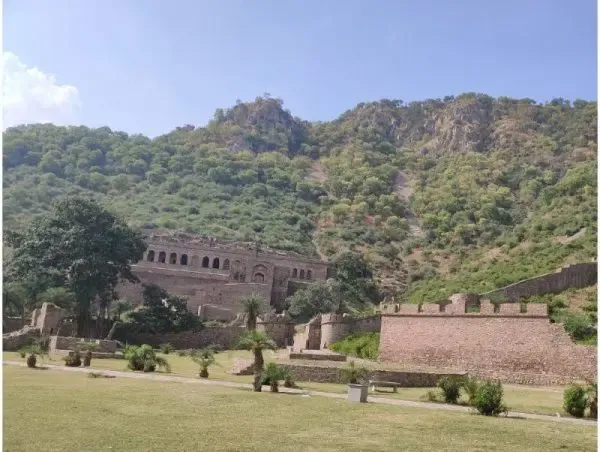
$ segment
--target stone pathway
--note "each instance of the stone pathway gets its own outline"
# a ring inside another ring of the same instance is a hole
[[[248,384],[224,381],[176,376],[161,375],[150,373],[141,373],[107,370],[95,368],[70,367],[45,364],[42,366],[53,370],[80,373],[100,373],[110,376],[172,382],[198,384],[236,388],[251,389],[252,385]],[[473,411],[468,407],[455,405],[421,402],[370,396],[367,400],[371,403],[385,404],[415,408],[454,411],[468,413]],[[597,426],[597,422],[592,420],[534,414],[529,413],[509,412],[507,417],[512,418],[559,422],[583,425]],[[346,394],[324,392],[285,388],[281,387],[280,392],[284,393],[307,394],[314,396],[342,399],[346,399]],[[15,361],[3,361],[3,365],[18,366],[25,367],[26,363]]]

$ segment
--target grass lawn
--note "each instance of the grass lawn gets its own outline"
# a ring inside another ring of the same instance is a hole
[[[512,385],[504,385],[505,401],[511,411],[539,414],[554,415],[558,412],[565,415],[562,409],[564,387],[531,387]],[[236,376],[226,373],[231,369],[234,358],[252,359],[249,351],[225,351],[216,355],[218,365],[211,366],[209,370],[211,379],[231,381],[250,384],[252,380],[252,376]],[[181,357],[174,353],[163,355],[169,362],[172,368],[171,375],[191,377],[198,377],[198,367],[189,357]],[[416,401],[424,400],[423,397],[430,388],[398,388],[398,393],[384,392],[369,393],[371,397],[385,397]],[[298,382],[299,387],[307,390],[338,393],[345,393],[348,388],[344,385],[336,384],[305,382]],[[118,359],[93,359],[92,368],[127,371],[127,361]],[[40,364],[44,363],[62,365],[64,364],[59,355],[37,360]],[[4,360],[24,361],[16,352],[3,352]],[[264,353],[266,362],[275,360],[276,353],[269,351]]]
[[[369,404],[351,404],[343,400],[282,394],[262,393],[219,387],[121,378],[107,379],[51,370],[35,370],[4,365],[4,450],[8,452],[29,451],[187,451],[198,450],[221,451],[414,451],[433,450],[456,451],[556,451],[561,450],[596,451],[596,428],[591,426],[502,418],[491,418],[461,413]]]

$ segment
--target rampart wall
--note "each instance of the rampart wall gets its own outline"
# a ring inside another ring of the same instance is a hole
[[[466,304],[463,299],[444,307],[436,304],[388,306],[382,314],[380,346],[380,360],[384,362],[401,363],[408,366],[427,366],[455,369],[506,380],[513,374],[520,375],[521,380],[530,376],[533,384],[539,381],[534,376],[544,375],[548,380],[596,378],[596,347],[578,345],[573,342],[560,324],[550,323],[546,304],[528,304],[526,312],[521,312],[521,305],[513,303],[495,305],[486,300],[482,301],[479,313],[466,313]]]
[[[356,319],[344,314],[320,314],[312,319],[307,324],[295,326],[293,345],[294,350],[311,350],[326,349],[333,343],[341,340],[345,337],[352,334],[367,333],[379,333],[381,326],[381,317],[379,314],[364,318]]]
[[[597,262],[590,262],[571,265],[563,268],[556,272],[542,275],[529,279],[520,281],[516,283],[482,294],[482,297],[489,298],[499,298],[503,301],[507,301],[514,302],[522,298],[550,293],[559,293],[570,288],[582,288],[597,284]]]

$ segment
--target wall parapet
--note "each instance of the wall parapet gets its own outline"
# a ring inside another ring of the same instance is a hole
[[[562,268],[555,272],[541,275],[527,279],[481,294],[482,297],[489,298],[500,298],[504,301],[514,302],[522,298],[550,293],[559,293],[570,288],[583,288],[596,284],[597,280],[597,262],[590,262],[586,263],[573,264]]]

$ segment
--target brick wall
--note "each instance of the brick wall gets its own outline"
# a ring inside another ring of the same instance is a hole
[[[399,383],[402,387],[431,387],[436,385],[439,378],[448,375],[465,375],[464,372],[450,373],[426,372],[417,371],[413,372],[405,371],[391,371],[375,370],[368,373],[367,379],[382,381],[386,381]],[[341,373],[341,367],[332,367],[312,365],[277,364],[280,366],[289,369],[293,374],[296,381],[301,382],[344,383]]]
[[[563,268],[557,272],[539,276],[518,282],[481,295],[488,298],[500,297],[508,301],[514,302],[521,298],[550,293],[559,293],[570,288],[582,288],[597,284],[597,262],[587,263],[576,264]]]
[[[551,377],[592,378],[596,376],[596,348],[573,343],[560,324],[550,324],[546,305],[529,306],[530,311],[522,314],[509,310],[515,304],[502,305],[496,314],[490,302],[483,302],[482,313],[466,314],[447,312],[386,313],[382,315],[380,346],[380,360],[384,362],[395,362],[407,365],[449,368],[489,375],[498,375],[505,379],[510,374],[537,375],[546,374]]]

